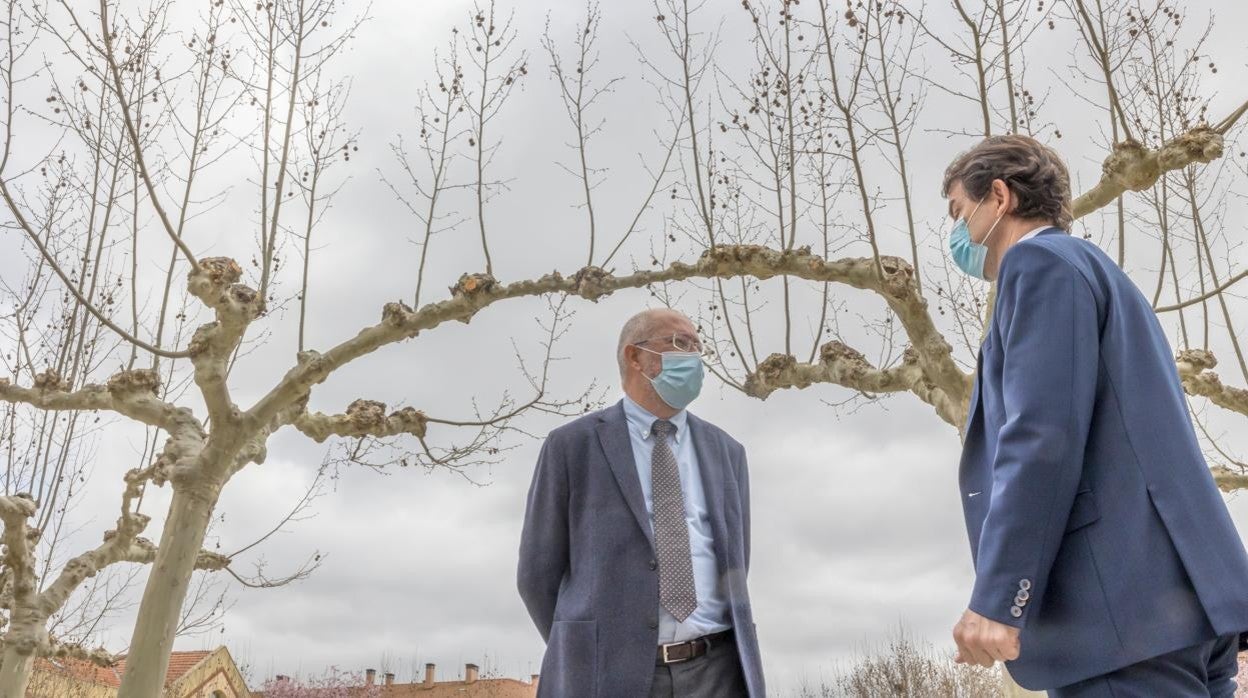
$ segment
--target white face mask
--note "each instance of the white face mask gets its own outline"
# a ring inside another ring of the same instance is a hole
[[[662,401],[674,409],[683,410],[696,399],[700,393],[704,377],[704,369],[700,354],[695,352],[658,352],[638,346],[644,351],[660,355],[662,362],[662,368],[659,374],[652,378],[647,376]]]

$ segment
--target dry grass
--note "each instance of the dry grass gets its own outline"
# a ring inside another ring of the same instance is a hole
[[[796,694],[800,698],[999,698],[1004,696],[1000,668],[986,669],[955,664],[951,655],[936,652],[929,643],[916,641],[902,628],[883,645],[865,651],[852,661],[849,667],[840,671],[830,680],[822,680],[818,686],[803,685]]]

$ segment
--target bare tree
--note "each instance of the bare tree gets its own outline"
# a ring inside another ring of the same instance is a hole
[[[0,566],[0,600],[4,656],[0,670],[0,694],[21,695],[35,657],[81,658],[108,665],[114,657],[90,645],[105,622],[125,607],[126,590],[137,580],[136,570],[117,567],[118,563],[150,564],[155,558],[155,545],[141,536],[150,518],[140,510],[152,469],[142,466],[127,473],[120,516],[99,546],[72,557],[63,553],[73,499],[91,477],[94,445],[113,417],[97,408],[113,399],[131,399],[147,428],[141,462],[150,462],[160,450],[152,403],[176,399],[185,384],[162,385],[159,368],[135,369],[140,344],[117,338],[138,335],[140,296],[137,292],[139,169],[125,154],[126,126],[109,105],[109,71],[88,71],[68,85],[53,81],[47,117],[21,105],[15,95],[42,75],[19,67],[40,34],[65,40],[50,24],[47,6],[4,5],[7,49],[4,64],[6,149],[0,162],[0,193],[15,218],[4,225],[22,233],[36,232],[19,251],[30,257],[29,273],[20,284],[0,283],[13,312],[3,318],[3,331],[14,350],[5,355],[4,389],[27,383],[37,392],[5,392],[2,439],[8,460],[2,504],[6,555]],[[177,124],[194,133],[186,162],[184,198],[189,198],[194,176],[212,159],[204,153],[221,125],[211,109],[222,101],[210,95],[222,87],[210,50],[198,51],[191,75],[194,121]],[[77,152],[61,141],[14,177],[16,120],[23,114],[58,124],[83,145]],[[140,77],[121,89],[136,106],[134,119],[141,126],[173,118],[167,104],[140,98],[160,77],[160,67],[148,62],[152,54],[134,51],[126,66]],[[180,617],[175,634],[191,634],[215,627],[225,603],[222,590],[202,576]],[[226,570],[234,557],[201,550],[195,560],[196,570]],[[105,387],[90,381],[113,360],[127,367]],[[171,265],[159,309],[158,326],[177,309],[171,302]],[[81,397],[48,409],[45,389]],[[148,127],[139,142],[153,143],[161,129]],[[180,321],[174,327],[174,341],[185,341]],[[209,29],[219,26],[219,12],[208,16]],[[165,176],[168,168],[153,164],[151,172]],[[186,224],[185,208],[176,229]]]

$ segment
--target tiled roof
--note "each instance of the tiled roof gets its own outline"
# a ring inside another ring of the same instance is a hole
[[[165,679],[165,686],[169,686],[183,676],[204,659],[212,653],[212,651],[187,651],[183,652],[171,652],[170,660]],[[114,665],[118,676],[124,674],[126,661],[124,657]]]
[[[120,685],[121,673],[114,667],[103,667],[85,660],[70,658],[36,659],[35,671],[44,671],[69,676],[79,681],[116,688]]]
[[[125,669],[125,657],[109,667],[102,667],[83,660],[58,658],[53,660],[41,660],[39,667],[69,675],[81,681],[109,686],[115,688],[120,687],[120,681]],[[172,685],[213,652],[210,651],[171,652],[169,667],[166,675],[165,686]]]

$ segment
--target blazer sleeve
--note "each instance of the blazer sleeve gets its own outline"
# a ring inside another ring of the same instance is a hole
[[[976,577],[969,609],[983,616],[1021,629],[1041,599],[1073,505],[1082,472],[1082,462],[1094,405],[1099,361],[1099,323],[1096,299],[1087,281],[1071,263],[1041,244],[1020,244],[1011,249],[1002,263],[994,321],[1002,354],[1001,398],[1005,414],[992,467],[991,498],[976,556]]]
[[[548,640],[553,621],[559,589],[569,568],[568,485],[566,462],[561,452],[548,436],[541,449],[528,495],[520,542],[517,581],[518,590],[533,621],[544,641]]]

